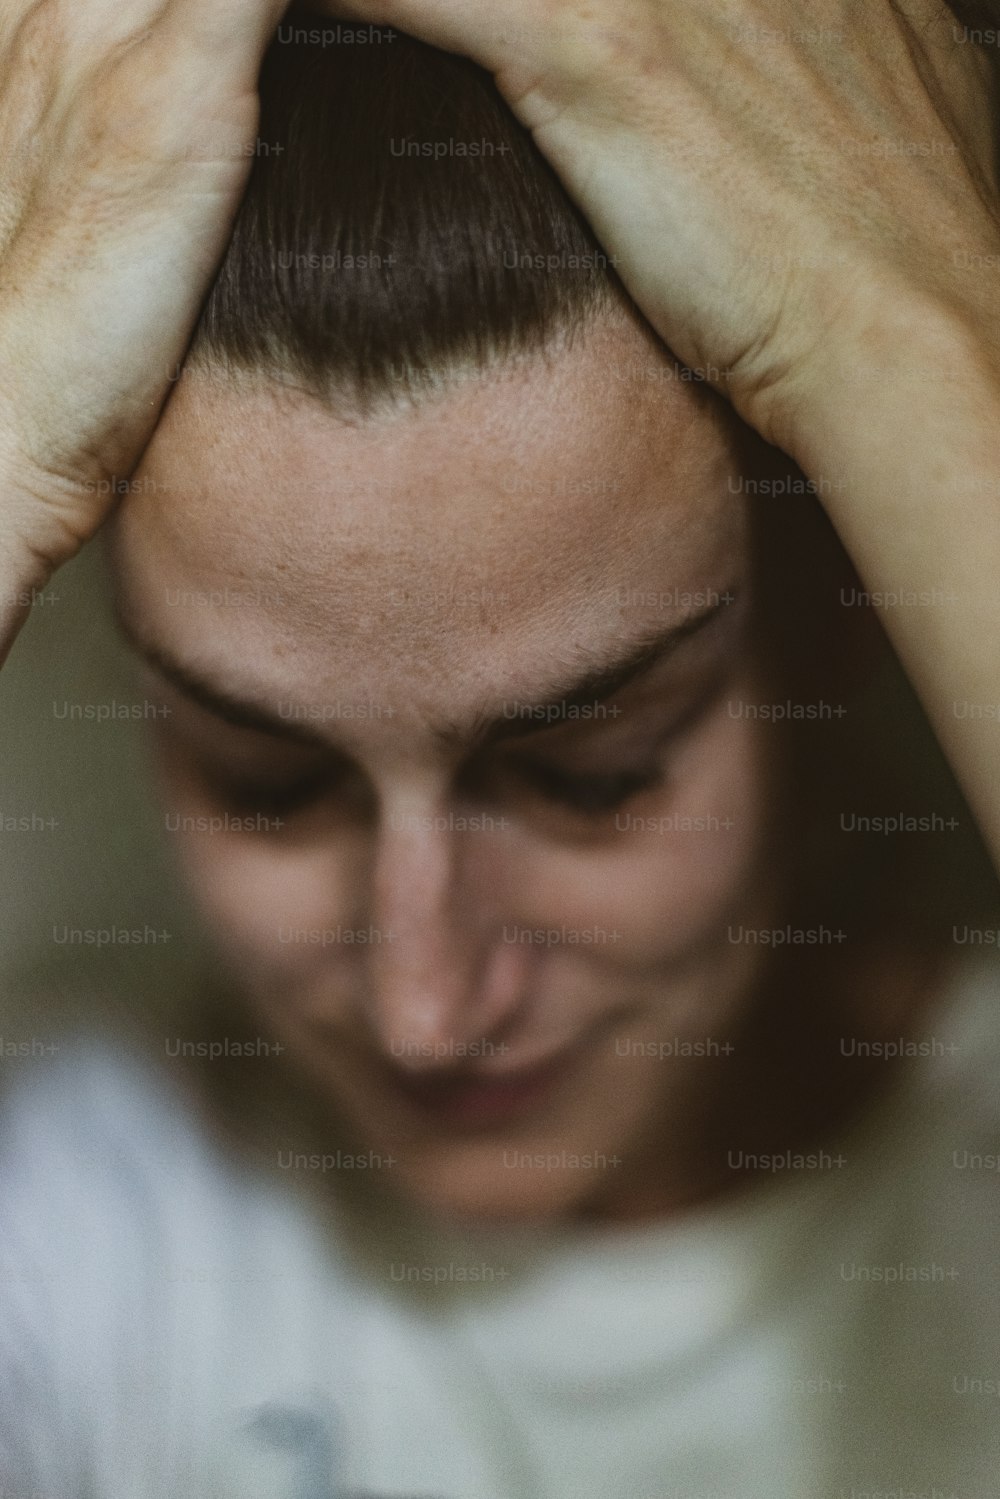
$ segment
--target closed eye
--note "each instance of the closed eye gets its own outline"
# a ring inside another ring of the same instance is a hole
[[[235,813],[241,815],[259,814],[274,816],[290,816],[311,806],[334,791],[339,792],[350,775],[349,767],[324,765],[287,777],[243,777],[227,774],[203,773],[203,778],[212,793]]]
[[[636,795],[656,788],[663,782],[663,767],[657,764],[631,770],[612,773],[574,774],[542,761],[524,761],[518,767],[520,775],[547,800],[587,817],[597,818],[616,810]]]

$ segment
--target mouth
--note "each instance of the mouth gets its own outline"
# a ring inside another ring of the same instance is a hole
[[[408,1076],[394,1068],[386,1069],[391,1090],[425,1117],[449,1128],[487,1128],[516,1120],[542,1108],[577,1062],[582,1048],[576,1044],[547,1060],[516,1071],[512,1069],[500,1073],[470,1072],[440,1076]]]

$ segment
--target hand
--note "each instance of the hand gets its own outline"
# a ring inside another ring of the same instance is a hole
[[[979,48],[957,41],[955,17],[937,0],[816,0],[805,14],[795,0],[508,0],[500,13],[491,0],[353,0],[333,7],[350,18],[400,26],[435,44],[469,54],[495,73],[499,86],[581,205],[646,315],[677,355],[712,378],[763,436],[793,451],[796,415],[822,380],[830,346],[848,340],[863,348],[868,320],[898,301],[903,317],[911,301],[960,304],[971,279],[956,252],[972,258],[1000,249],[993,150],[993,68]]]
[[[264,50],[286,6],[282,0],[7,0],[0,15],[0,484],[0,558],[5,586],[40,582],[94,531],[113,503],[116,476],[128,476],[149,439],[225,244],[247,177],[258,120],[257,77]]]

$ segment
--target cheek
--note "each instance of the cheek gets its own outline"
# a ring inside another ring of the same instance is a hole
[[[365,888],[369,855],[365,838],[342,828],[313,823],[306,837],[292,836],[287,826],[261,831],[235,831],[226,825],[228,813],[201,792],[197,783],[164,758],[158,779],[167,813],[167,825],[177,829],[172,838],[176,860],[214,940],[247,985],[258,987],[279,975],[287,983],[298,972],[306,973],[321,958],[328,965],[339,956],[347,963],[354,962],[361,946],[350,939],[367,926],[369,919],[359,894]],[[314,929],[322,938],[314,946],[290,939],[293,933]]]

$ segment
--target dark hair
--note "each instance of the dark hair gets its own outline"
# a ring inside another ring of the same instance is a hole
[[[1000,23],[1000,3],[996,0],[948,0],[947,8],[960,23],[971,28],[983,28],[994,31]]]
[[[335,22],[295,7],[280,28],[265,59],[261,80],[262,110],[256,158],[229,249],[208,299],[195,340],[196,358],[291,376],[313,391],[360,407],[440,383],[442,372],[456,367],[487,368],[495,361],[544,348],[581,327],[596,310],[628,299],[595,236],[484,70],[398,33],[364,27],[365,41],[322,43],[316,36],[337,37]]]
[[[592,230],[486,72],[467,61],[386,29],[343,26],[299,4],[289,11],[266,56],[261,79],[261,119],[253,169],[230,244],[194,337],[193,359],[291,377],[310,391],[361,408],[439,385],[448,370],[479,368],[568,339],[595,313],[617,305],[643,323]],[[953,0],[949,10],[966,24],[1000,16],[997,0]]]

